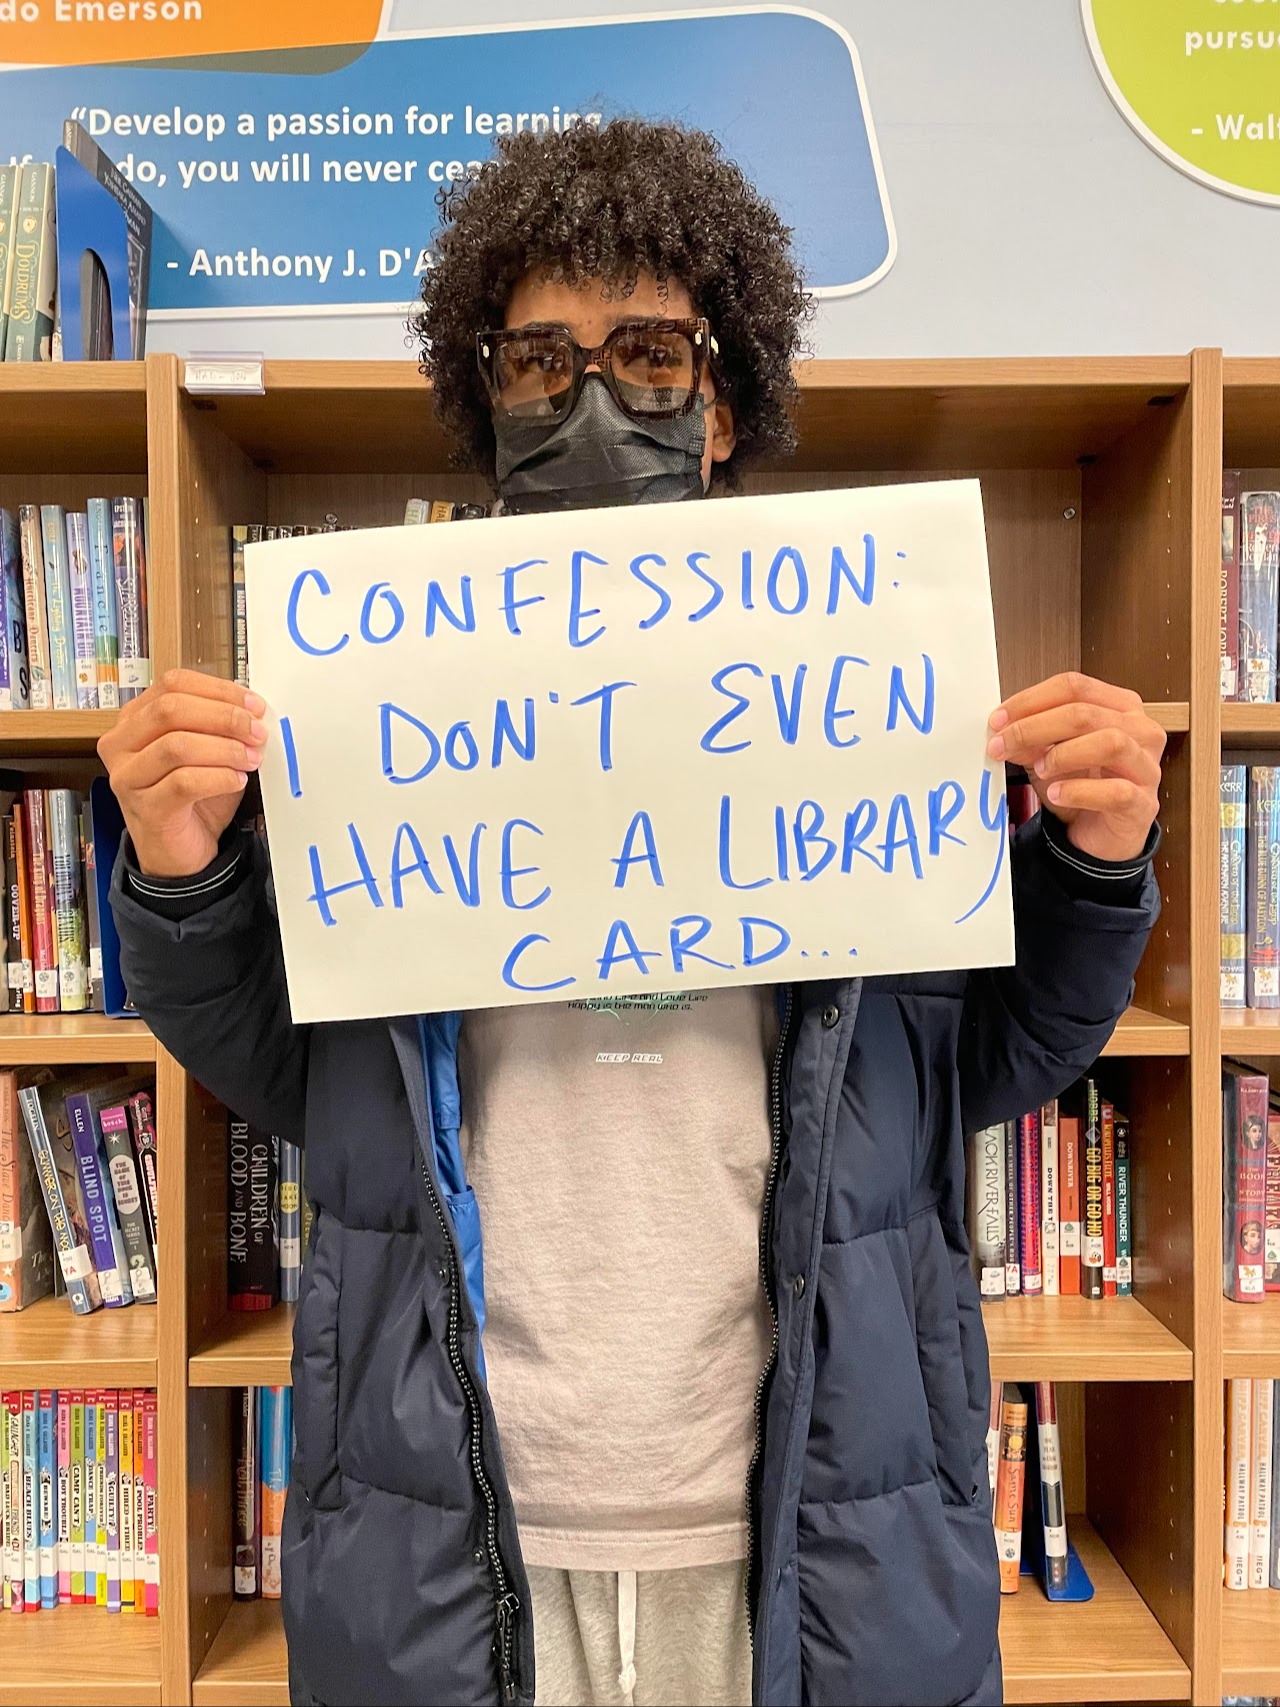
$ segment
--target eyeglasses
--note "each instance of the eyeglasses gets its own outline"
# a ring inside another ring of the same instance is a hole
[[[638,319],[615,326],[600,346],[589,350],[579,345],[566,326],[548,325],[483,332],[477,336],[477,358],[494,410],[513,417],[532,420],[564,418],[576,405],[587,369],[596,366],[616,402],[629,415],[651,419],[676,419],[692,410],[708,363],[719,350],[705,319]]]

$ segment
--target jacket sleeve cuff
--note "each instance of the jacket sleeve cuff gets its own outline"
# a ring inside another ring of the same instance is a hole
[[[141,873],[131,841],[126,834],[122,845],[121,888],[146,911],[174,923],[183,922],[230,894],[243,882],[249,863],[244,857],[244,836],[233,823],[224,834],[214,859],[199,873],[189,876],[166,878]]]
[[[1040,832],[1038,840],[1060,886],[1074,899],[1084,899],[1112,906],[1129,907],[1141,905],[1148,872],[1161,840],[1159,825],[1153,824],[1144,848],[1134,860],[1117,862],[1105,861],[1075,847],[1068,838],[1066,826],[1050,811],[1043,809],[1035,816]]]

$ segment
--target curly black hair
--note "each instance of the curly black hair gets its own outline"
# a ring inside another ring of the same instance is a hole
[[[792,359],[801,353],[801,328],[812,311],[791,247],[791,231],[709,134],[677,125],[621,118],[600,126],[583,124],[566,131],[506,136],[473,178],[442,187],[438,199],[442,220],[434,268],[426,273],[410,325],[440,418],[465,465],[490,471],[495,451],[488,399],[475,359],[475,333],[501,324],[513,287],[532,270],[571,284],[598,277],[618,296],[628,296],[641,272],[680,281],[719,342],[715,379],[733,408],[737,438],[733,457],[716,471],[732,480],[743,466],[760,457],[794,448]]]

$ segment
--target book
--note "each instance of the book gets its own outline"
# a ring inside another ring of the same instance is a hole
[[[85,1414],[84,1393],[83,1389],[74,1389],[69,1393],[70,1425],[69,1523],[71,1549],[71,1598],[73,1604],[84,1604],[86,1556],[85,1543]]]
[[[18,510],[20,550],[23,579],[23,601],[26,628],[29,690],[29,708],[33,710],[53,710],[46,603],[45,570],[40,513],[35,505],[21,505]]]
[[[146,1615],[146,1463],[144,1429],[146,1389],[134,1389],[133,1394],[133,1434],[134,1450],[133,1473],[134,1509],[134,1591],[133,1606],[135,1615]]]
[[[23,1551],[24,1555],[24,1602],[26,1611],[35,1612],[42,1608],[39,1503],[39,1465],[37,1395],[34,1390],[24,1390],[21,1396],[22,1422]]]
[[[134,1299],[139,1302],[155,1302],[157,1294],[154,1260],[143,1202],[143,1194],[126,1109],[123,1103],[107,1103],[99,1109],[99,1122],[114,1202],[128,1266],[128,1276]]]
[[[1006,1222],[1006,1269],[1005,1290],[1006,1296],[1020,1295],[1021,1289],[1019,1222],[1019,1149],[1017,1125],[1015,1121],[1005,1122],[1005,1157],[1006,1171],[1005,1194]]]
[[[1266,1590],[1269,1586],[1271,1555],[1271,1473],[1274,1420],[1274,1379],[1255,1377],[1252,1381],[1251,1402],[1249,1487],[1249,1531],[1248,1572],[1250,1589]]]
[[[1061,1445],[1054,1384],[1049,1382],[1037,1382],[1035,1392],[1042,1523],[1044,1535],[1046,1587],[1056,1590],[1066,1589],[1068,1572],[1067,1533]]]
[[[299,1295],[301,1270],[301,1222],[300,1203],[301,1181],[301,1149],[288,1141],[280,1141],[278,1147],[279,1185],[279,1295],[282,1302],[297,1303]]]
[[[144,1090],[129,1097],[126,1102],[142,1189],[143,1205],[158,1285],[159,1261],[158,1226],[158,1158],[154,1114],[151,1096]]]
[[[100,1483],[98,1459],[98,1389],[90,1388],[85,1390],[84,1413],[84,1448],[85,1458],[84,1481],[85,1569],[85,1604],[97,1605],[98,1563],[98,1518],[100,1506]]]
[[[989,1417],[986,1439],[987,1462],[991,1508],[994,1522],[995,1505],[1000,1454],[1000,1433],[1003,1387],[1001,1382],[993,1380],[990,1385]]]
[[[1117,1292],[1117,1247],[1115,1189],[1115,1112],[1112,1104],[1104,1099],[1100,1103],[1103,1204],[1103,1297],[1114,1297]]]
[[[76,709],[99,709],[92,575],[90,559],[87,514],[74,512],[66,516],[67,559],[69,572],[76,701]]]
[[[1015,1383],[1004,1383],[1001,1407],[1000,1448],[995,1505],[994,1524],[999,1564],[1000,1591],[1002,1595],[1017,1593],[1019,1584],[1026,1456],[1026,1438],[1029,1410],[1020,1388]]]
[[[9,1610],[18,1614],[25,1610],[25,1549],[24,1526],[22,1398],[20,1391],[8,1390],[1,1396],[6,1415],[8,1440],[7,1449],[7,1483],[5,1497],[5,1569]]]
[[[14,513],[0,507],[0,711],[23,710],[29,707],[29,673],[27,656],[26,621],[21,549],[18,522]],[[0,167],[0,177],[7,168]],[[0,199],[4,192],[0,182]],[[4,211],[0,204],[0,219]]]
[[[1264,1245],[1266,1154],[1269,1095],[1267,1078],[1233,1062],[1223,1063],[1223,1288],[1226,1296],[1240,1302],[1261,1302],[1264,1292]]]
[[[82,861],[88,955],[88,1006],[91,1011],[103,1013],[105,1005],[104,967],[93,810],[88,796],[82,799],[80,815],[80,852]]]
[[[1239,521],[1240,480],[1237,471],[1224,470],[1222,478],[1221,527],[1220,626],[1220,696],[1223,701],[1235,701],[1238,695],[1240,590]]]
[[[37,1441],[38,1445],[37,1494],[39,1535],[39,1577],[41,1610],[53,1610],[58,1602],[58,1566],[56,1496],[57,1457],[56,1438],[56,1404],[54,1391],[40,1389],[36,1394]]]
[[[1220,1004],[1225,1007],[1242,1008],[1246,1005],[1245,973],[1246,969],[1247,884],[1246,873],[1247,768],[1243,765],[1232,764],[1220,766]]]
[[[15,164],[0,162],[0,360],[4,360],[9,314],[9,306],[13,259],[13,244],[15,235],[22,168]]]
[[[82,1212],[73,1165],[71,1198],[66,1195],[66,1178],[56,1159],[53,1136],[46,1119],[45,1097],[58,1102],[56,1092],[50,1090],[51,1074],[45,1069],[19,1075],[19,1102],[34,1157],[51,1228],[54,1247],[71,1307],[76,1314],[88,1314],[102,1305],[102,1295],[92,1260],[89,1231]]]
[[[1080,1120],[1077,1115],[1059,1112],[1059,1143],[1061,1198],[1059,1229],[1059,1289],[1061,1295],[1079,1296],[1081,1291],[1081,1175]]]
[[[1041,1170],[1040,1183],[1041,1230],[1040,1234],[1042,1287],[1044,1296],[1058,1296],[1060,1291],[1059,1166],[1059,1111],[1056,1100],[1042,1106],[1039,1117]]]
[[[232,618],[234,661],[234,681],[248,686],[247,599],[245,580],[244,547],[249,541],[251,530],[247,525],[236,525],[231,528],[232,554]]]
[[[1240,602],[1238,680],[1239,699],[1249,703],[1268,703],[1276,700],[1277,572],[1280,567],[1280,493],[1254,490],[1240,493]]]
[[[1104,1240],[1102,1142],[1100,1101],[1096,1082],[1091,1077],[1084,1080],[1084,1102],[1082,1118],[1083,1163],[1081,1261],[1081,1296],[1098,1299],[1104,1297],[1104,1277],[1105,1249]]]
[[[50,858],[53,876],[53,907],[59,1007],[62,1012],[87,1011],[90,995],[88,936],[85,915],[80,831],[81,797],[67,788],[46,790]]]
[[[1116,1288],[1119,1296],[1132,1296],[1132,1255],[1131,1143],[1130,1124],[1127,1116],[1117,1110],[1115,1117]]]
[[[69,1393],[66,1389],[55,1392],[56,1412],[56,1476],[55,1505],[57,1542],[57,1604],[71,1604],[71,1558],[70,1517],[70,1406]]]
[[[68,1090],[65,1099],[65,1115],[78,1168],[83,1201],[90,1232],[92,1253],[104,1305],[113,1308],[132,1304],[133,1296],[112,1196],[99,1154],[100,1142],[94,1103],[88,1089]]]
[[[1266,1157],[1264,1179],[1264,1292],[1280,1292],[1280,1098],[1273,1096],[1269,1100]]]
[[[231,1116],[230,1122],[230,1158],[228,1174],[228,1281],[229,1307],[234,1311],[270,1309],[278,1300],[278,1259],[276,1213],[277,1179],[277,1147],[275,1138]]]
[[[110,347],[99,347],[85,353],[102,359],[143,360],[145,356],[153,218],[152,209],[135,186],[78,122],[70,118],[63,123],[62,145],[118,203],[125,217],[129,304],[130,348],[116,351],[112,335]],[[110,294],[104,277],[95,271],[90,304],[90,326],[111,327]]]
[[[259,1391],[261,1478],[261,1558],[260,1591],[263,1598],[280,1599],[281,1593],[282,1523],[292,1455],[292,1389],[288,1386],[264,1386]]]
[[[10,266],[8,320],[4,352],[5,361],[46,361],[51,360],[56,271],[54,168],[46,163],[29,163],[22,167]]]
[[[65,512],[61,506],[43,504],[40,511],[45,575],[51,686],[54,710],[72,710],[76,708],[75,656],[70,576]]]
[[[1019,1262],[1023,1295],[1041,1296],[1042,1284],[1040,1237],[1040,1181],[1041,1177],[1039,1115],[1031,1113],[1022,1116],[1017,1120],[1019,1188]]]
[[[411,498],[407,502],[402,525],[421,525],[427,523],[430,509],[430,501],[418,498]]]
[[[118,631],[116,614],[111,499],[90,497],[87,504],[87,526],[95,653],[95,670],[100,710],[115,710],[119,705]]]
[[[104,1509],[106,1537],[106,1605],[109,1612],[119,1612],[121,1608],[120,1501],[119,1470],[119,1397],[117,1389],[104,1389],[100,1396],[100,1411],[105,1412],[105,1504]]]
[[[967,1175],[970,1243],[975,1275],[984,1301],[1005,1296],[1006,1235],[1004,1125],[998,1124],[979,1131],[971,1139],[970,1162]]]
[[[33,948],[33,973],[36,1011],[41,1014],[59,1011],[59,988],[56,945],[52,851],[49,840],[44,790],[27,789],[23,797],[23,819],[27,842],[27,874],[29,878]]]
[[[1272,1413],[1273,1419],[1271,1477],[1271,1510],[1270,1519],[1271,1551],[1268,1584],[1271,1589],[1280,1589],[1280,1398],[1273,1377],[1273,1390]]]
[[[135,1512],[133,1478],[134,1450],[134,1419],[132,1389],[122,1389],[118,1396],[118,1490],[120,1574],[120,1606],[122,1611],[133,1611],[135,1587],[134,1570],[134,1518]]]
[[[0,1071],[0,1313],[17,1312],[51,1293],[54,1287],[54,1254],[49,1220],[42,1198],[35,1158],[25,1132],[18,1105],[17,1076],[13,1070]]]
[[[261,1480],[258,1461],[257,1388],[245,1387],[237,1390],[233,1452],[234,1482],[233,1517],[233,1593],[238,1600],[256,1598],[259,1593]]]
[[[10,1010],[33,1014],[36,1010],[34,975],[34,938],[25,807],[19,802],[15,802],[11,815],[13,827],[12,846],[13,855],[12,866],[7,869],[11,879],[9,932],[11,941],[15,930],[19,947],[19,975],[21,986],[21,1006],[13,1001],[11,976]]]
[[[140,500],[128,496],[112,500],[113,561],[118,641],[119,704],[127,704],[150,686],[151,678],[148,631],[145,534]]]
[[[160,1577],[157,1492],[158,1436],[157,1396],[154,1389],[148,1389],[143,1394],[144,1526],[146,1593],[145,1614],[151,1617],[158,1616]]]

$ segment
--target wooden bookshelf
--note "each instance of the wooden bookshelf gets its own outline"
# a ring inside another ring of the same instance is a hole
[[[146,1305],[97,1310],[88,1315],[77,1315],[64,1297],[48,1297],[18,1313],[0,1315],[0,1388],[54,1388],[63,1386],[156,1387],[157,1376],[157,1309]]]
[[[287,1654],[279,1601],[259,1600],[232,1603],[194,1681],[192,1698],[197,1707],[288,1707]]]
[[[1089,1300],[1078,1297],[1011,1298],[983,1306],[993,1380],[1075,1382],[1110,1381],[1191,1381],[1193,1352],[1133,1297]]]
[[[98,1013],[21,1016],[0,1015],[0,1065],[70,1065],[104,1063],[148,1063],[156,1060],[156,1039],[141,1020],[113,1020]]]
[[[1112,1036],[1102,1052],[1107,1056],[1184,1056],[1190,1053],[1190,1034],[1187,1025],[1137,1007],[1130,1007],[1121,1017]]]
[[[111,711],[60,711],[56,712],[0,711],[0,758],[27,756],[61,756],[93,752],[99,738],[110,730],[118,713]]]
[[[1220,1031],[1222,1051],[1227,1054],[1241,1054],[1247,1056],[1265,1056],[1280,1055],[1280,1010],[1248,1009],[1224,1009],[1221,1013]]]
[[[136,1703],[161,1703],[160,1620],[123,1612],[111,1616],[101,1609],[69,1606],[30,1615],[5,1615],[0,1632],[0,1707],[63,1707],[72,1702],[90,1707],[130,1707]]]
[[[1242,1304],[1223,1298],[1223,1373],[1225,1377],[1247,1377],[1280,1378],[1280,1295],[1268,1293],[1260,1304]]]
[[[295,1310],[293,1306],[281,1305],[265,1312],[226,1312],[191,1359],[189,1379],[191,1387],[223,1387],[289,1384]]]
[[[1223,1638],[1223,1692],[1231,1695],[1274,1696],[1280,1693],[1280,1591],[1231,1591],[1221,1590]]]
[[[1222,704],[1221,709],[1221,728],[1223,749],[1258,747],[1271,747],[1280,742],[1280,704]]]

